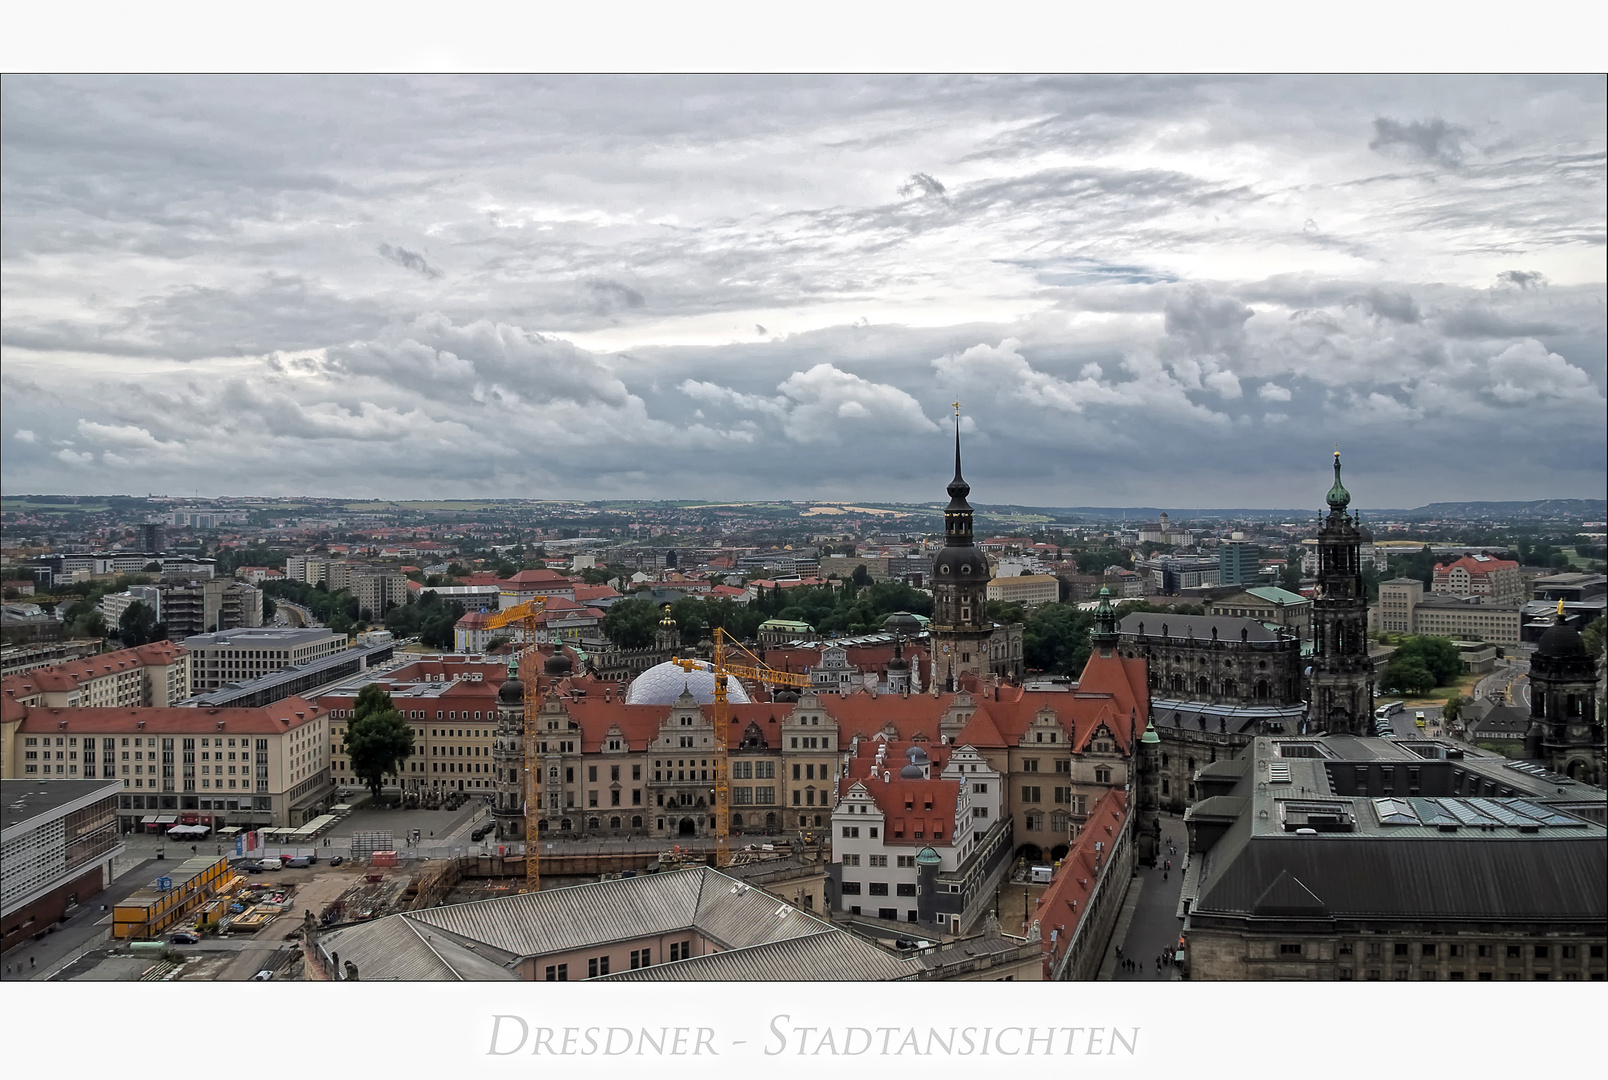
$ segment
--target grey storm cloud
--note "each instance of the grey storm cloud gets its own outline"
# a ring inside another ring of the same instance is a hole
[[[898,193],[903,196],[918,194],[940,198],[946,194],[946,187],[937,179],[923,172],[918,172],[912,174],[898,189]]]
[[[605,313],[621,310],[638,309],[644,307],[646,300],[640,291],[617,281],[607,279],[593,278],[584,283],[598,312]]]
[[[380,243],[377,248],[378,253],[384,258],[405,268],[417,272],[430,279],[440,278],[443,272],[431,265],[422,254],[400,246],[394,246],[388,243]]]
[[[1546,281],[1545,275],[1537,271],[1505,270],[1497,275],[1498,284],[1523,289],[1531,289],[1543,287]]]
[[[1416,324],[1422,322],[1422,315],[1416,303],[1408,293],[1374,288],[1350,302],[1363,308],[1376,317],[1402,323]]]
[[[1438,117],[1424,121],[1401,122],[1393,119],[1380,117],[1373,121],[1375,136],[1368,144],[1370,148],[1379,151],[1403,149],[1432,162],[1450,167],[1462,164],[1469,134],[1468,129]]]
[[[1414,505],[1426,490],[1465,491],[1468,459],[1484,461],[1472,498],[1595,494],[1603,488],[1605,109],[1599,79],[1562,77],[1387,79],[1024,76],[59,78],[0,77],[0,386],[0,483],[6,491],[184,490],[409,496],[942,498],[949,404],[959,398],[980,502],[1308,505],[1331,443],[1352,442],[1371,505]]]

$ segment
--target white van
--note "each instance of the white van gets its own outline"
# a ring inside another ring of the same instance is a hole
[[[282,859],[278,857],[268,857],[261,860],[260,865],[262,870],[267,871],[278,871],[282,869],[284,864]]]

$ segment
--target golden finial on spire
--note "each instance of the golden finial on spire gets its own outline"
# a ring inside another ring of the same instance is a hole
[[[960,413],[960,404],[957,399],[957,401],[953,403],[953,405],[955,412],[955,418],[958,420]]]
[[[1557,610],[1557,616],[1560,621],[1565,618],[1565,602],[1561,597],[1558,601]]]

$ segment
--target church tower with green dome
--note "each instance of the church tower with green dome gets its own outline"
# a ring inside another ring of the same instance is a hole
[[[1313,652],[1309,681],[1309,729],[1334,734],[1368,735],[1371,731],[1374,678],[1367,637],[1367,598],[1361,574],[1360,549],[1363,537],[1354,514],[1348,512],[1351,496],[1342,483],[1339,450],[1334,451],[1334,482],[1326,497],[1329,512],[1318,535],[1318,590],[1312,609]]]

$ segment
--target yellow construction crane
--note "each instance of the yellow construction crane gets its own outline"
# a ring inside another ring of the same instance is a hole
[[[537,891],[540,887],[539,833],[540,799],[540,770],[537,755],[537,719],[540,703],[535,687],[540,673],[536,662],[535,637],[546,601],[546,597],[537,597],[493,614],[486,624],[487,631],[518,625],[523,632],[523,646],[519,666],[520,679],[524,685],[523,717],[524,743],[524,815],[526,891]]]
[[[810,686],[810,677],[771,669],[738,642],[732,645],[746,654],[753,664],[733,665],[726,663],[726,638],[723,630],[717,626],[713,632],[714,715],[715,806],[716,867],[727,867],[730,862],[729,742],[728,738],[729,716],[726,678],[734,676],[773,685],[804,687]],[[674,658],[673,662],[687,671],[701,670],[704,662],[699,660]]]

